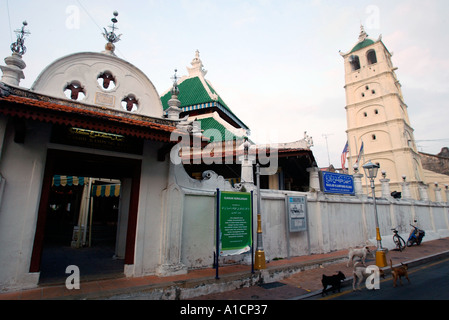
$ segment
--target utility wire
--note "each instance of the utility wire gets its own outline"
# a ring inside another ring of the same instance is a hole
[[[98,28],[103,34],[103,28],[99,26],[99,25],[92,16],[89,12],[81,2],[80,0],[77,0],[77,2],[84,11],[89,17],[92,21]],[[122,56],[125,61],[126,59],[123,54],[119,49],[115,48],[116,51]]]
[[[13,35],[11,24],[10,12],[9,7],[9,0],[6,0],[6,4],[7,10],[8,18],[10,33],[10,37],[11,43],[13,42],[12,33]]]

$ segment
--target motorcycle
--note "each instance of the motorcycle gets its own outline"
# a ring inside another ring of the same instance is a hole
[[[412,230],[407,241],[407,246],[410,247],[414,244],[420,245],[424,236],[425,236],[425,231],[420,229],[419,228],[415,226],[410,224],[410,225],[413,229]],[[415,222],[416,224],[416,219]]]

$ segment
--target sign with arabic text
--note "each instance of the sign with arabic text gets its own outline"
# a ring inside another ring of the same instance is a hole
[[[353,195],[355,194],[354,187],[354,180],[352,175],[341,174],[332,172],[324,171],[320,171],[322,191],[326,193],[343,194],[348,194]]]
[[[98,149],[136,154],[142,154],[143,150],[143,139],[138,139],[134,137],[98,131],[75,127],[70,127],[58,125],[53,125],[50,141],[54,143],[91,148]]]

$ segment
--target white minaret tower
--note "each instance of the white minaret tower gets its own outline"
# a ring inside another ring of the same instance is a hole
[[[401,191],[405,181],[410,188],[412,198],[419,199],[418,185],[424,177],[421,161],[415,143],[412,127],[409,120],[407,108],[402,95],[401,86],[396,76],[394,67],[391,60],[392,55],[381,40],[381,35],[377,40],[369,39],[362,25],[358,41],[348,53],[340,53],[344,59],[347,124],[347,134],[349,146],[348,161],[349,172],[354,174],[354,168],[358,169],[363,174],[362,165],[369,160],[380,165],[381,171],[385,171],[390,181],[391,191]],[[363,152],[359,152],[363,146]],[[362,184],[368,184],[364,180]]]

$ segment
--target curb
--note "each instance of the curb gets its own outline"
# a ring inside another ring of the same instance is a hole
[[[167,282],[166,283],[152,284],[142,286],[116,289],[112,289],[105,292],[96,292],[56,297],[53,299],[68,300],[127,299],[186,300],[204,295],[225,292],[241,288],[273,282],[281,280],[298,272],[316,268],[322,265],[326,265],[341,262],[348,258],[346,255],[343,255],[330,258],[321,258],[304,262],[300,262],[276,266],[268,264],[267,268],[263,270],[258,270],[253,273],[242,271],[236,273],[222,274],[218,280],[213,276]]]
[[[312,260],[299,262],[288,264],[273,265],[268,264],[266,269],[262,270],[258,270],[253,273],[246,271],[242,271],[220,275],[219,280],[212,276],[170,281],[163,283],[157,283],[119,288],[111,289],[107,291],[97,292],[90,292],[51,298],[47,298],[47,300],[123,300],[131,299],[166,300],[186,300],[210,294],[221,293],[237,289],[279,281],[299,272],[318,268],[322,266],[330,265],[348,260],[346,255],[340,255],[329,258],[319,258]],[[407,264],[412,268],[427,263],[440,260],[449,257],[449,250],[403,262]],[[320,295],[322,289],[297,296],[286,300],[301,300]],[[342,282],[342,288],[347,287],[352,285],[353,277],[351,276]],[[390,274],[390,266],[382,268],[386,274]]]
[[[411,268],[415,267],[431,262],[437,261],[449,257],[449,250],[443,252],[426,256],[412,260],[406,261],[402,264],[408,264],[408,267]],[[289,300],[302,300],[319,295],[321,295],[322,289],[312,292],[299,296],[288,299]],[[353,277],[352,276],[345,279],[342,283],[342,288],[351,285],[353,281]],[[391,273],[390,266],[382,268],[382,269],[386,275]],[[392,266],[397,266],[397,264]]]

